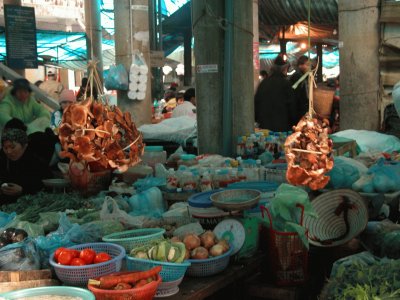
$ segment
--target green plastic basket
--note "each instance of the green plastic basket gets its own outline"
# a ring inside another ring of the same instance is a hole
[[[115,233],[105,236],[101,239],[105,242],[114,243],[119,245],[125,248],[128,255],[131,250],[138,247],[145,246],[154,242],[164,239],[163,234],[165,233],[165,229],[161,228],[147,228],[143,229],[139,229],[131,230]]]

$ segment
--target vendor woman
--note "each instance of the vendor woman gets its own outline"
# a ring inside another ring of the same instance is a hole
[[[42,160],[38,159],[28,145],[27,127],[22,123],[18,126],[9,127],[6,125],[1,137],[2,147],[0,153],[0,204],[5,204],[15,202],[18,197],[25,194],[32,194],[41,190],[43,186],[42,179],[51,178],[51,173],[49,167]]]

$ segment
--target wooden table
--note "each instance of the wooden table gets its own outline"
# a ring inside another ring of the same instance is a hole
[[[238,262],[231,262],[227,269],[221,273],[207,277],[190,277],[186,276],[179,287],[179,292],[176,294],[167,298],[169,300],[181,300],[186,299],[191,300],[202,299],[211,296],[232,284],[243,282],[248,278],[252,276],[258,272],[262,264],[266,258],[266,254],[257,254],[250,258],[241,260]]]

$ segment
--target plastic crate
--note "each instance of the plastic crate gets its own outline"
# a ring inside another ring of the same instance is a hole
[[[126,254],[125,249],[119,245],[108,243],[88,243],[74,246],[68,248],[71,249],[82,250],[86,248],[90,248],[97,252],[106,252],[113,258],[106,262],[81,266],[70,266],[58,264],[54,260],[54,252],[49,259],[50,265],[53,267],[58,279],[66,285],[79,286],[86,286],[89,279],[91,279],[112,273],[120,271],[123,260]]]
[[[138,247],[145,246],[153,242],[161,240],[164,238],[163,235],[165,233],[165,229],[161,228],[148,228],[144,229],[139,229],[131,230],[115,233],[105,236],[101,239],[105,242],[117,244],[125,248],[126,252],[129,254],[131,250]]]
[[[162,280],[158,274],[157,279],[141,287],[124,290],[113,290],[101,289],[96,287],[92,285],[87,286],[90,291],[94,294],[97,300],[122,300],[120,299],[127,300],[149,300],[153,299]],[[115,275],[121,274],[128,273],[126,272],[120,272]]]
[[[213,275],[221,272],[226,269],[229,264],[231,254],[233,250],[232,245],[229,250],[225,253],[223,255],[206,259],[194,259],[188,260],[191,264],[186,273],[188,276],[197,277],[204,277]]]
[[[175,281],[184,276],[187,270],[191,263],[187,261],[180,263],[173,263],[157,261],[137,258],[126,256],[126,266],[127,270],[134,271],[143,271],[148,270],[156,266],[162,266],[161,272],[159,273],[162,278],[163,282],[168,282]]]

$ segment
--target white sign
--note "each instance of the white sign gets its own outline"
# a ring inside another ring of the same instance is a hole
[[[134,10],[141,11],[145,11],[147,12],[148,10],[148,6],[146,5],[131,5],[131,9]]]
[[[339,41],[338,43],[338,47],[341,48],[343,48],[344,44],[344,42],[343,41]]]
[[[150,61],[151,67],[162,67],[165,65],[165,61],[164,52],[162,51],[151,51],[150,56]]]
[[[197,73],[218,73],[218,65],[216,64],[210,64],[208,65],[197,65],[196,70]]]

